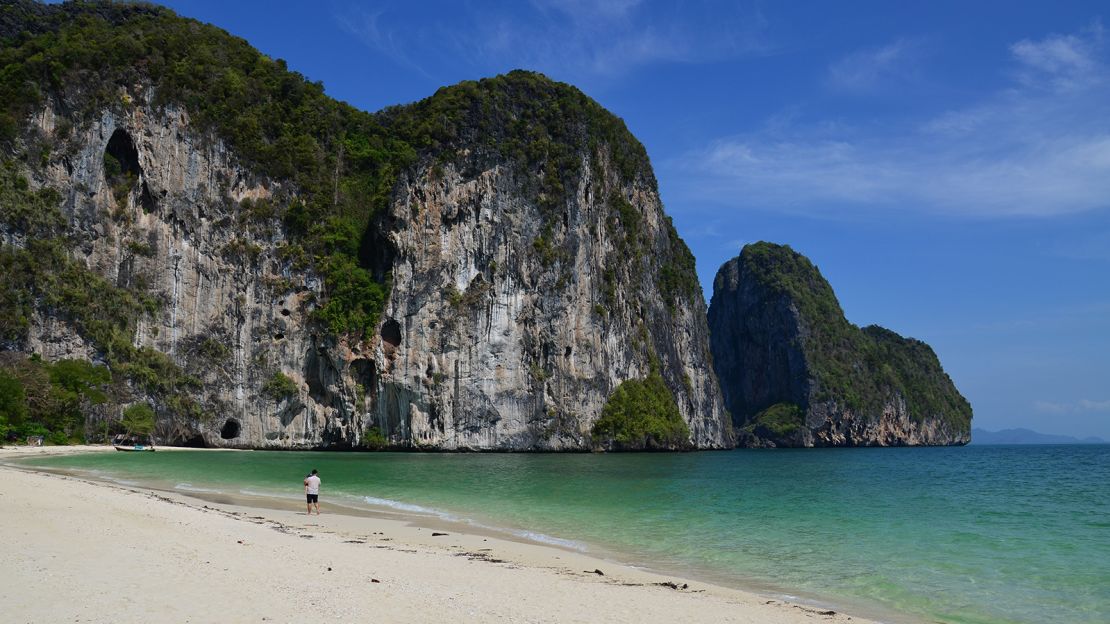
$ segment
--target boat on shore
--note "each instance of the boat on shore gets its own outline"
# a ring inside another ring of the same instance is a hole
[[[148,445],[137,444],[132,446],[120,445],[113,445],[116,451],[131,452],[153,452],[156,450],[154,446]]]
[[[126,434],[119,434],[112,439],[111,444],[116,451],[127,452],[155,452],[155,448],[152,436],[144,442],[141,438],[137,439]]]

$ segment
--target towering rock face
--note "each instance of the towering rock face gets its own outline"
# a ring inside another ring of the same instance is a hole
[[[395,250],[392,291],[380,340],[375,343],[380,375],[374,414],[384,431],[440,448],[507,448],[577,449],[590,445],[590,427],[617,386],[624,380],[647,377],[656,358],[697,447],[719,447],[730,443],[728,423],[708,361],[708,335],[697,292],[670,303],[657,291],[659,261],[683,252],[653,188],[644,182],[622,186],[602,151],[599,163],[583,153],[582,175],[553,220],[521,191],[518,174],[501,164],[466,175],[453,166],[419,169],[403,181],[390,208],[390,240]],[[620,223],[611,202],[624,200],[638,224],[636,256],[627,256],[625,223]]]
[[[861,330],[847,322],[831,288],[814,265],[788,247],[759,242],[745,247],[739,257],[725,263],[717,273],[709,314],[714,367],[742,444],[756,446],[871,446],[967,444],[970,435],[971,407],[951,383],[930,346],[874,325]]]
[[[9,275],[0,286],[15,295],[0,310],[0,348],[53,360],[77,357],[110,367],[115,381],[105,420],[132,402],[150,403],[158,415],[158,435],[169,442],[252,448],[420,447],[437,449],[566,450],[598,448],[717,448],[732,445],[732,429],[709,362],[708,331],[691,256],[664,213],[645,153],[620,122],[573,88],[524,72],[449,88],[422,102],[371,116],[329,100],[314,86],[225,34],[151,8],[98,5],[57,8],[26,4],[28,23],[0,24],[4,41],[30,49],[39,33],[74,27],[69,14],[82,11],[93,26],[70,36],[119,37],[181,44],[185,59],[206,39],[238,56],[192,82],[170,73],[170,50],[151,50],[168,61],[105,69],[111,79],[58,87],[49,83],[0,112],[7,206],[0,206],[0,262],[40,277],[26,284]],[[682,419],[681,438],[613,438],[595,433],[593,426],[622,382],[660,376]],[[220,118],[218,113],[271,105],[242,86],[236,65],[273,77],[274,93],[290,93],[304,134],[290,137],[263,117]],[[24,216],[33,202],[44,201],[57,223],[32,224]],[[40,263],[46,248],[65,269]],[[209,94],[229,93],[226,107]],[[75,279],[78,292],[62,292]]]
[[[39,132],[50,141],[69,148],[44,166],[26,171],[33,184],[59,191],[70,260],[117,288],[144,293],[157,305],[137,316],[128,329],[127,341],[135,348],[162,355],[182,370],[185,396],[197,400],[195,413],[167,403],[158,391],[133,381],[133,400],[152,402],[160,408],[161,438],[178,443],[247,447],[294,447],[357,444],[361,430],[352,379],[346,375],[348,352],[339,342],[309,328],[310,300],[322,295],[320,279],[315,274],[295,275],[290,263],[280,258],[286,241],[275,215],[249,215],[253,201],[266,202],[282,189],[282,182],[256,176],[241,167],[224,142],[196,134],[185,111],[171,107],[157,109],[145,101],[122,111],[105,111],[96,119],[58,138],[58,129],[77,126],[50,107],[35,114]],[[36,307],[24,342],[13,345],[50,361],[73,358],[104,362],[106,345],[97,341],[73,315],[44,304]],[[262,387],[277,373],[288,375],[298,389],[287,396],[267,396]],[[114,157],[131,176],[113,189],[104,163]],[[5,247],[22,246],[17,232],[5,226]]]

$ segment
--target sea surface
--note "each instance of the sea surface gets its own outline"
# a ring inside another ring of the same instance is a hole
[[[845,609],[892,622],[900,619],[963,623],[1110,623],[1110,445],[1091,446],[973,446],[958,448],[755,450],[670,454],[459,454],[252,452],[105,453],[38,459],[30,463],[85,473],[102,479],[209,494],[251,494],[285,498],[298,510],[303,496],[302,479],[312,467],[321,471],[323,508],[338,502],[353,507],[380,507],[471,523],[669,573]]]

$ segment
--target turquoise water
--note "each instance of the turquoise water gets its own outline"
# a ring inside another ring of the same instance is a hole
[[[901,613],[929,620],[958,623],[1110,623],[1110,446],[1079,446],[770,450],[674,454],[363,454],[264,452],[113,453],[41,459],[32,462],[136,483],[231,493],[243,492],[288,497],[292,506],[302,500],[301,480],[311,467],[321,470],[323,504],[385,505],[498,527],[602,554],[618,553],[622,561],[737,586],[759,588],[877,614]]]

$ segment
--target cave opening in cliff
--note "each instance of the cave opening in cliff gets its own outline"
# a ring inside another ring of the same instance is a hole
[[[142,176],[137,150],[129,133],[122,129],[116,129],[108,141],[103,157],[104,177],[119,209],[127,206],[128,200]],[[151,212],[154,208],[154,200],[144,180],[141,188],[139,203],[144,211]]]
[[[395,319],[389,319],[381,326],[381,336],[383,341],[395,348],[401,345],[402,335],[400,325]]]
[[[128,132],[122,129],[116,129],[109,140],[105,152],[106,156],[110,156],[118,166],[118,172],[109,159],[105,158],[106,170],[110,175],[115,174],[129,175],[138,178],[141,174],[137,150],[131,137]]]
[[[202,435],[196,434],[192,436],[179,441],[178,445],[182,447],[191,448],[208,448]]]
[[[240,423],[234,419],[228,419],[223,426],[221,430],[221,438],[226,439],[231,439],[236,438],[240,435],[241,429]]]
[[[352,361],[350,367],[351,375],[363,388],[366,394],[370,396],[377,396],[377,368],[374,360],[362,358]]]

